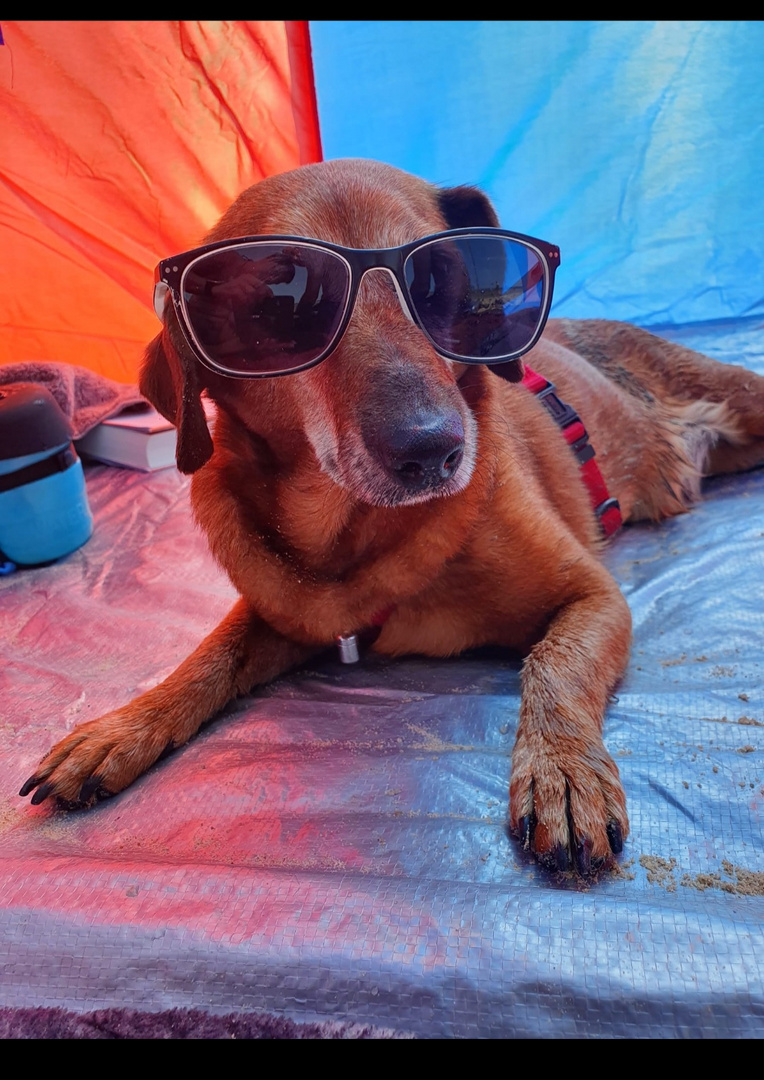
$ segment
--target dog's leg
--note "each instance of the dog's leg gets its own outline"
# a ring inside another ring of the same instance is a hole
[[[629,831],[625,800],[617,768],[602,742],[602,723],[609,695],[627,665],[631,631],[630,611],[613,579],[593,560],[578,580],[576,594],[564,601],[551,621],[544,637],[531,649],[522,671],[523,694],[516,743],[513,751],[510,790],[510,827],[542,864],[553,870],[576,869],[584,875],[611,862],[613,853],[618,854]]]
[[[166,750],[185,744],[203,724],[235,697],[248,692],[256,685],[266,683],[314,654],[317,650],[290,641],[277,634],[240,600],[229,614],[186,661],[162,683],[120,709],[79,726],[51,750],[20,790],[22,797],[37,789],[31,800],[35,805],[51,795],[76,803],[88,803],[98,793],[111,794],[119,792],[158,760]]]

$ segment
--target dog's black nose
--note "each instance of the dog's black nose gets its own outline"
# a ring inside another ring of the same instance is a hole
[[[423,489],[440,485],[455,475],[462,460],[464,448],[464,429],[460,415],[455,409],[444,414],[440,413],[419,417],[416,421],[387,432],[381,452],[384,463],[397,480],[411,490]]]

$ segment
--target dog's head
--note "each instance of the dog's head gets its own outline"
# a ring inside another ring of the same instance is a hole
[[[188,349],[171,304],[166,304],[164,330],[148,347],[141,379],[141,391],[178,429],[178,465],[182,472],[195,472],[214,452],[199,399],[203,389],[250,431],[275,445],[287,439],[307,441],[323,471],[359,500],[374,505],[404,505],[458,492],[470,482],[477,450],[477,431],[468,398],[476,394],[483,370],[443,359],[403,310],[390,275],[381,269],[365,273],[347,328],[334,352],[315,367],[279,378],[247,380],[221,376],[204,368]],[[318,239],[351,248],[392,248],[450,228],[499,225],[488,198],[475,187],[440,189],[395,168],[366,160],[340,160],[308,166],[269,178],[243,192],[208,237],[209,242],[244,236],[287,235]],[[511,365],[521,378],[521,365]]]

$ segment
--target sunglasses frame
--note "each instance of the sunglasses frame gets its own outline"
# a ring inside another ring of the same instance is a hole
[[[202,365],[219,374],[234,378],[274,378],[298,373],[322,363],[338,346],[350,320],[362,279],[369,270],[379,269],[387,271],[392,277],[403,312],[423,333],[439,356],[459,363],[498,365],[517,359],[532,349],[543,332],[551,307],[555,273],[560,263],[560,252],[557,246],[527,235],[491,227],[467,227],[435,233],[400,246],[380,249],[363,249],[349,248],[312,238],[287,235],[265,235],[241,237],[214,242],[162,260],[155,269],[154,309],[160,321],[164,322],[166,296],[170,293],[181,330],[189,346]],[[284,242],[331,252],[347,265],[350,282],[344,310],[336,331],[329,344],[317,357],[302,365],[277,372],[243,372],[227,368],[207,355],[197,338],[186,312],[183,291],[184,278],[194,263],[212,252],[260,244]],[[441,240],[486,236],[520,243],[538,255],[544,272],[542,302],[538,324],[529,344],[506,355],[494,358],[466,357],[445,350],[434,341],[421,322],[409,293],[405,277],[405,265],[410,256],[423,247]]]

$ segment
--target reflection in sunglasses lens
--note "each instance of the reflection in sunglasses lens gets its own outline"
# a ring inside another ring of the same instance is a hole
[[[212,361],[231,372],[272,374],[292,370],[314,362],[332,341],[341,322],[349,289],[349,272],[346,263],[331,252],[304,245],[277,243],[255,243],[211,252],[190,263],[182,279],[182,301],[187,321],[201,348]]]
[[[502,358],[526,348],[536,331],[543,311],[545,279],[543,263],[535,250],[518,241],[486,236],[474,236],[433,241],[414,252],[406,261],[405,274],[411,300],[424,329],[437,347],[461,357],[484,361]]]

